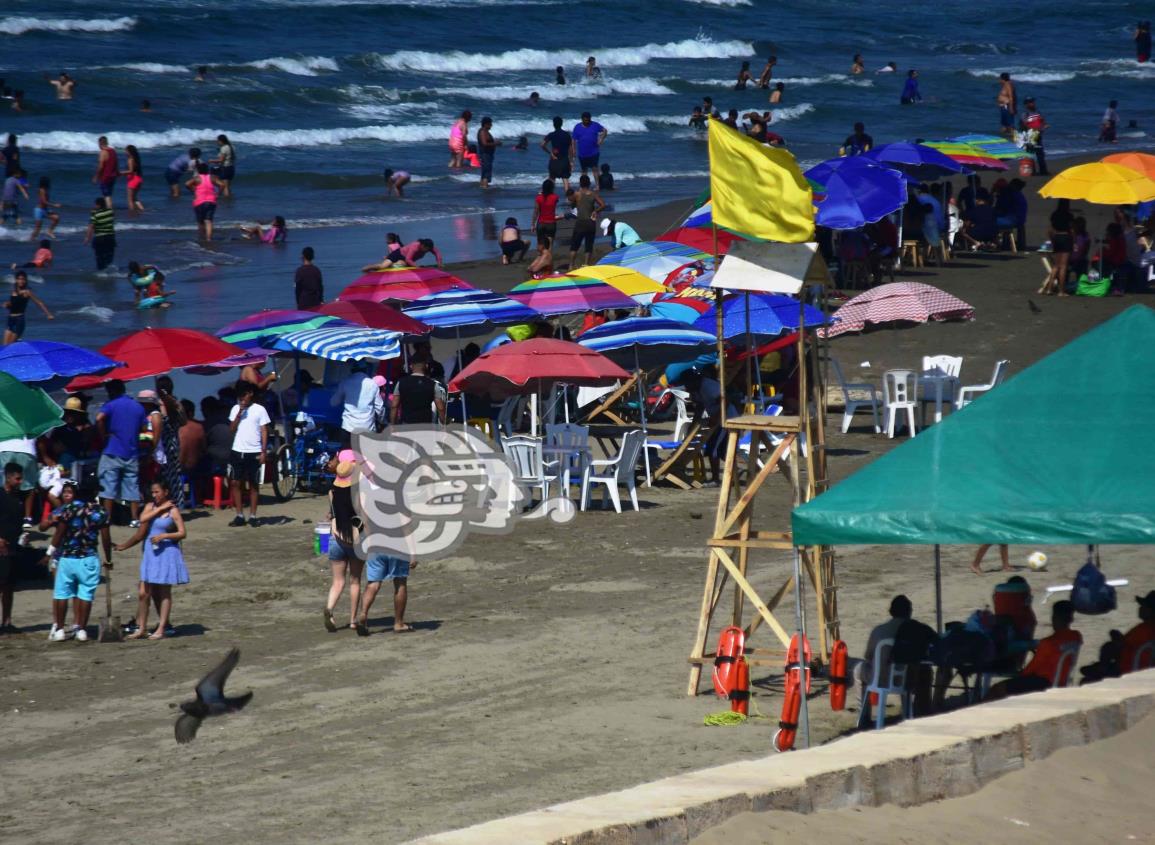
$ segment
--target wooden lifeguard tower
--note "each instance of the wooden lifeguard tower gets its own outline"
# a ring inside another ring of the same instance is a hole
[[[778,609],[785,600],[794,614],[794,546],[788,522],[790,509],[813,498],[827,488],[825,437],[825,388],[814,329],[799,328],[796,345],[799,374],[799,406],[797,416],[741,415],[722,421],[727,435],[721,486],[712,535],[708,543],[706,575],[696,633],[689,658],[691,669],[687,694],[697,695],[702,667],[713,663],[716,655],[706,651],[707,644],[722,626],[734,625],[745,629],[747,643],[764,624],[772,634],[767,645],[746,646],[746,659],[751,664],[782,665],[796,624],[792,615],[783,623]],[[828,271],[814,243],[738,243],[721,262],[711,285],[718,289],[720,382],[725,383],[721,337],[722,291],[803,294],[804,286],[825,286],[829,281]],[[815,662],[827,662],[832,643],[839,637],[835,564],[831,547],[799,548],[800,571],[815,598],[816,625],[810,627]],[[789,484],[780,499],[789,503],[784,516],[778,506],[772,513],[758,514],[757,501],[776,494],[764,488],[772,475],[781,474]],[[785,521],[787,525],[759,525],[758,515]],[[751,583],[754,578],[761,584],[769,580],[772,588],[757,588]],[[747,603],[754,612],[747,622]]]

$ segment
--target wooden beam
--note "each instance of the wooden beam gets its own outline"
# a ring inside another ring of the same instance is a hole
[[[629,425],[626,421],[608,409],[635,387],[638,380],[638,373],[633,373],[631,377],[616,389],[588,414],[584,419],[587,422],[600,415],[605,415],[619,425]]]
[[[753,587],[740,572],[736,564],[725,550],[715,549],[713,553],[727,570],[738,586],[758,612],[768,626],[772,629],[784,646],[789,646],[790,636],[774,616]]]

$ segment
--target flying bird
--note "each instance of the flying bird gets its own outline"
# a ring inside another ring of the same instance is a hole
[[[196,686],[196,699],[182,702],[178,706],[183,712],[174,725],[175,738],[178,743],[185,744],[193,740],[203,720],[208,717],[222,715],[239,711],[251,700],[253,695],[251,691],[237,697],[230,698],[224,696],[223,692],[227,679],[239,661],[240,652],[238,648],[232,648],[219,665],[208,673]]]

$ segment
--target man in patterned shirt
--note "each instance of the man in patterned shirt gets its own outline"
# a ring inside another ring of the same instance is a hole
[[[101,561],[97,551],[98,540],[102,546],[107,565],[112,568],[112,546],[110,537],[108,516],[98,502],[86,503],[76,498],[74,482],[66,481],[61,496],[63,503],[52,515],[56,524],[53,546],[60,552],[56,571],[53,598],[53,624],[49,637],[51,642],[60,642],[74,636],[77,641],[85,643],[88,639],[86,627],[101,573]],[[64,627],[69,599],[73,601],[74,623],[70,631]]]

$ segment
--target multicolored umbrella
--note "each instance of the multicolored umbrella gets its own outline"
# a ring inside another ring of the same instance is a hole
[[[675,362],[691,360],[715,344],[717,338],[711,333],[692,328],[675,320],[658,317],[636,317],[609,322],[591,329],[584,333],[579,341],[581,345],[602,353],[617,363],[637,369],[649,370]]]
[[[711,228],[683,226],[671,230],[658,236],[655,241],[679,243],[701,251],[709,255],[723,255],[727,253],[734,242],[749,239],[726,230],[717,230],[715,243],[715,231]]]
[[[845,303],[832,316],[833,326],[818,331],[820,335],[827,337],[863,330],[868,326],[896,322],[924,323],[929,320],[942,321],[957,319],[968,320],[974,317],[974,307],[941,290],[925,284],[909,282],[900,282],[881,285],[868,290]]]
[[[1005,170],[1009,167],[1004,161],[984,151],[981,147],[953,141],[923,141],[923,145],[937,150],[955,161],[972,169],[991,170]]]
[[[111,369],[122,363],[95,352],[70,344],[48,341],[33,340],[16,342],[0,349],[0,372],[8,373],[23,382],[47,381],[56,378],[100,373]]]
[[[97,376],[80,376],[70,382],[66,389],[73,391],[94,387],[111,379],[126,381],[166,373],[174,369],[205,366],[244,354],[244,350],[205,333],[188,329],[147,328],[110,342],[100,349],[101,354],[125,364]]]
[[[1118,205],[1134,204],[1155,199],[1155,181],[1130,167],[1118,164],[1099,162],[1093,162],[1068,168],[1051,179],[1039,191],[1040,196],[1048,198],[1061,198],[1086,201],[1097,204]]]
[[[801,310],[805,327],[826,326],[830,321],[821,310],[809,305],[800,305],[799,301],[784,294],[732,294],[723,301],[723,335],[726,340],[743,338],[749,333],[755,346],[785,333],[798,331]],[[712,307],[709,313],[701,316],[693,323],[693,327],[705,331],[716,332],[716,311]]]
[[[542,314],[551,315],[629,308],[636,306],[634,300],[614,287],[596,278],[582,276],[579,270],[572,275],[555,275],[527,281],[514,287],[510,293],[510,297]]]
[[[430,334],[431,327],[403,313],[399,310],[389,305],[368,300],[355,300],[343,301],[339,300],[322,304],[315,309],[317,313],[340,319],[349,323],[364,326],[368,328],[398,332],[411,337]]]
[[[293,351],[314,356],[328,360],[342,362],[364,360],[386,360],[400,356],[400,333],[354,326],[329,326],[268,336],[265,340],[266,348],[277,351]]]
[[[1001,136],[986,134],[968,134],[948,139],[952,142],[967,144],[977,148],[989,156],[1006,161],[1016,161],[1030,155],[1012,142]]]
[[[611,252],[598,261],[598,265],[614,265],[631,269],[655,281],[661,282],[674,270],[688,262],[703,259],[709,256],[707,252],[679,243],[665,241],[641,242],[620,248]]]
[[[347,287],[337,298],[342,301],[357,300],[367,300],[375,302],[410,302],[432,294],[448,290],[474,290],[473,286],[456,276],[436,268],[396,268],[362,276]]]
[[[853,160],[867,159],[900,171],[908,177],[917,181],[932,181],[946,176],[969,173],[968,168],[936,149],[919,143],[897,142],[876,147]]]
[[[700,261],[690,262],[678,268],[666,277],[664,285],[675,292],[679,292],[688,287],[707,288],[712,280],[717,264],[717,258],[710,258]]]
[[[247,351],[259,353],[267,351],[260,342],[261,338],[335,324],[349,326],[354,325],[336,317],[315,312],[284,309],[271,309],[258,312],[229,324],[215,332],[216,336],[225,341]]]
[[[712,223],[712,198],[707,197],[703,203],[690,212],[682,224],[683,227],[709,227]]]
[[[826,161],[806,173],[820,180],[826,185],[826,197],[816,204],[815,223],[836,230],[858,229],[900,209],[907,202],[907,179],[899,171],[864,160],[862,156]]]
[[[580,386],[602,386],[629,378],[629,373],[600,353],[569,341],[545,338],[534,338],[525,341],[503,345],[482,354],[450,381],[448,388],[451,392],[463,392],[499,400],[514,395],[549,392],[556,383]]]
[[[655,298],[650,307],[650,312],[652,316],[665,318],[689,325],[693,324],[704,315],[711,316],[715,313],[712,299],[694,296],[679,296],[672,294],[664,294]]]
[[[35,438],[59,425],[64,412],[42,389],[24,384],[16,377],[6,372],[0,372],[0,439]],[[31,483],[35,484],[35,479],[27,479]]]
[[[1105,156],[1101,161],[1105,163],[1120,165],[1134,170],[1155,181],[1155,155],[1136,152],[1124,152]]]
[[[487,333],[495,326],[539,320],[544,315],[518,301],[485,289],[449,290],[423,297],[404,307],[405,313],[432,327],[434,335],[442,337],[460,337]]]
[[[640,273],[633,269],[616,265],[599,263],[598,265],[588,265],[565,275],[572,277],[598,280],[610,285],[641,304],[647,304],[658,294],[665,292],[666,288],[660,283]]]

